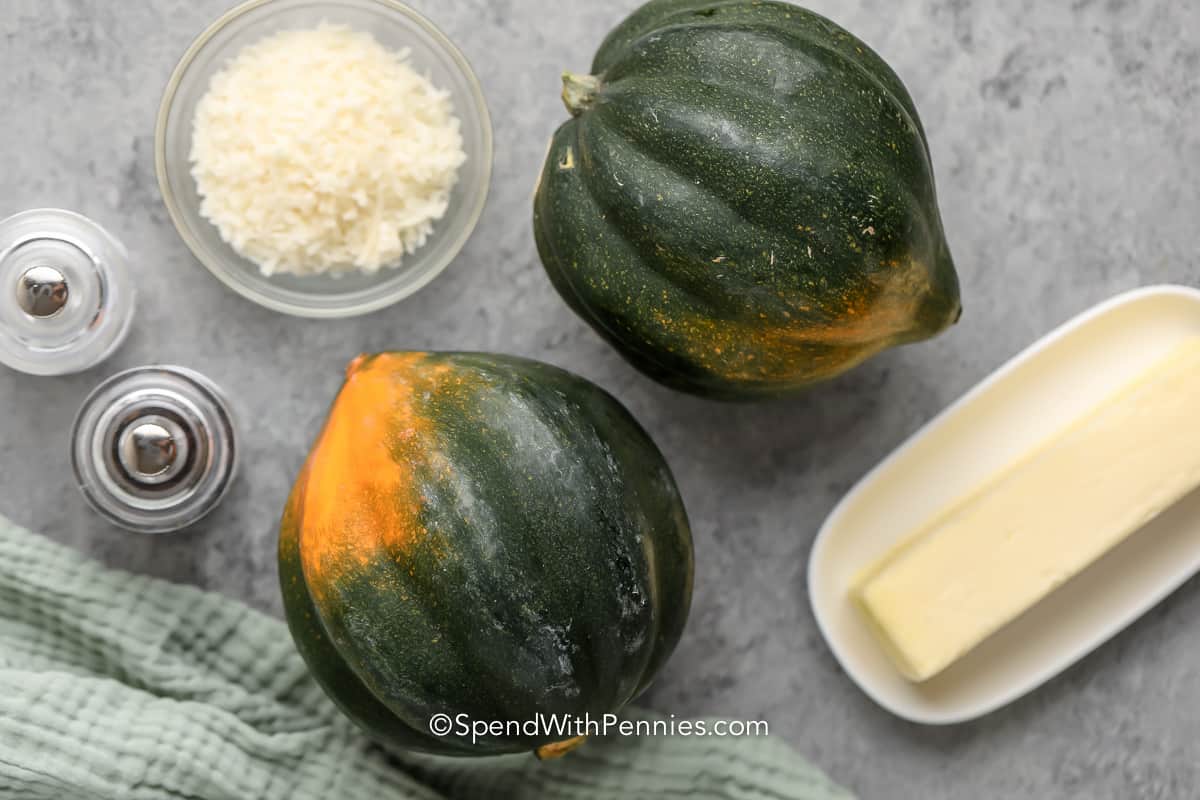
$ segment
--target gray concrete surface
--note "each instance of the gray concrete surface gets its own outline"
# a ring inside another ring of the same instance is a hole
[[[0,512],[122,567],[201,585],[276,613],[275,524],[287,490],[350,357],[363,350],[394,348],[490,349],[536,357],[579,371],[616,393],[654,434],[676,471],[695,526],[698,567],[695,606],[686,639],[647,702],[668,713],[759,718],[864,797],[927,800],[971,798],[1187,798],[1200,796],[1200,589],[1194,581],[1129,630],[1033,695],[977,723],[937,731],[903,723],[877,708],[842,675],[814,627],[803,580],[811,538],[841,495],[877,461],[971,385],[1051,327],[1118,291],[1159,282],[1200,283],[1200,9],[1195,0],[1001,0],[812,0],[811,5],[859,34],[886,57],[909,84],[930,133],[947,227],[963,278],[966,314],[960,326],[936,342],[885,355],[843,379],[788,403],[734,408],[671,394],[638,376],[564,308],[538,267],[530,230],[530,194],[547,138],[561,119],[557,74],[586,67],[595,45],[637,0],[414,0],[462,46],[482,76],[495,116],[497,168],[490,205],[465,254],[415,302],[354,322],[309,322],[272,315],[230,294],[194,262],[164,215],[153,176],[152,139],[156,107],[167,75],[191,38],[227,5],[227,0],[2,0],[0,15],[0,216],[42,204],[74,208],[109,225],[134,251],[144,294],[143,315],[128,346],[100,370],[67,379],[36,380],[0,370]],[[236,395],[244,421],[245,471],[227,503],[200,529],[174,538],[140,539],[99,524],[73,489],[66,452],[69,422],[88,389],[114,370],[150,362],[179,362],[206,372]]]

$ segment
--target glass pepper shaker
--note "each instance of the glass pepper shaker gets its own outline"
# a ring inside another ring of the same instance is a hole
[[[126,247],[97,223],[73,212],[56,209],[36,209],[0,221],[0,363],[22,372],[42,376],[64,375],[92,368],[113,353],[125,339],[134,316],[135,292],[129,273]]]
[[[198,522],[219,504],[233,481],[237,460],[236,431],[232,413],[220,390],[203,375],[178,367],[142,367],[119,374],[99,386],[86,400],[76,420],[72,436],[72,462],[78,484],[88,502],[108,521],[137,533],[172,533]]]

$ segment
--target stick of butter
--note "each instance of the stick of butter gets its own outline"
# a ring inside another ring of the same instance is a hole
[[[934,677],[1200,485],[1200,337],[1183,344],[1139,378],[943,514],[908,537],[858,578],[851,595],[892,660],[908,679],[918,682]]]

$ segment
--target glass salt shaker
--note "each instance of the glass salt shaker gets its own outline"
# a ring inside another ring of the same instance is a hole
[[[97,388],[85,402],[76,420],[72,436],[72,462],[78,484],[88,502],[110,522],[135,532],[157,534],[178,531],[199,521],[220,503],[233,481],[237,462],[236,428],[230,408],[219,388],[203,376],[186,368],[166,367],[142,367],[116,375]]]
[[[0,221],[0,363],[29,374],[44,376],[64,375],[92,368],[113,353],[125,339],[134,316],[135,292],[129,273],[129,255],[122,243],[96,223],[76,213],[57,209],[36,209]]]

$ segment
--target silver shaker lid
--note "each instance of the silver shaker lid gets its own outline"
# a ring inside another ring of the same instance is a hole
[[[218,505],[231,484],[236,468],[237,444],[233,416],[218,387],[198,373],[178,367],[143,367],[116,375],[94,391],[80,411],[73,430],[72,461],[79,487],[92,506],[112,523],[141,533],[169,533],[196,523]]]
[[[60,375],[86,370],[102,361],[120,346],[131,326],[136,296],[128,271],[128,253],[121,243],[96,223],[72,212],[55,209],[30,210],[0,221],[0,363],[33,375]]]

